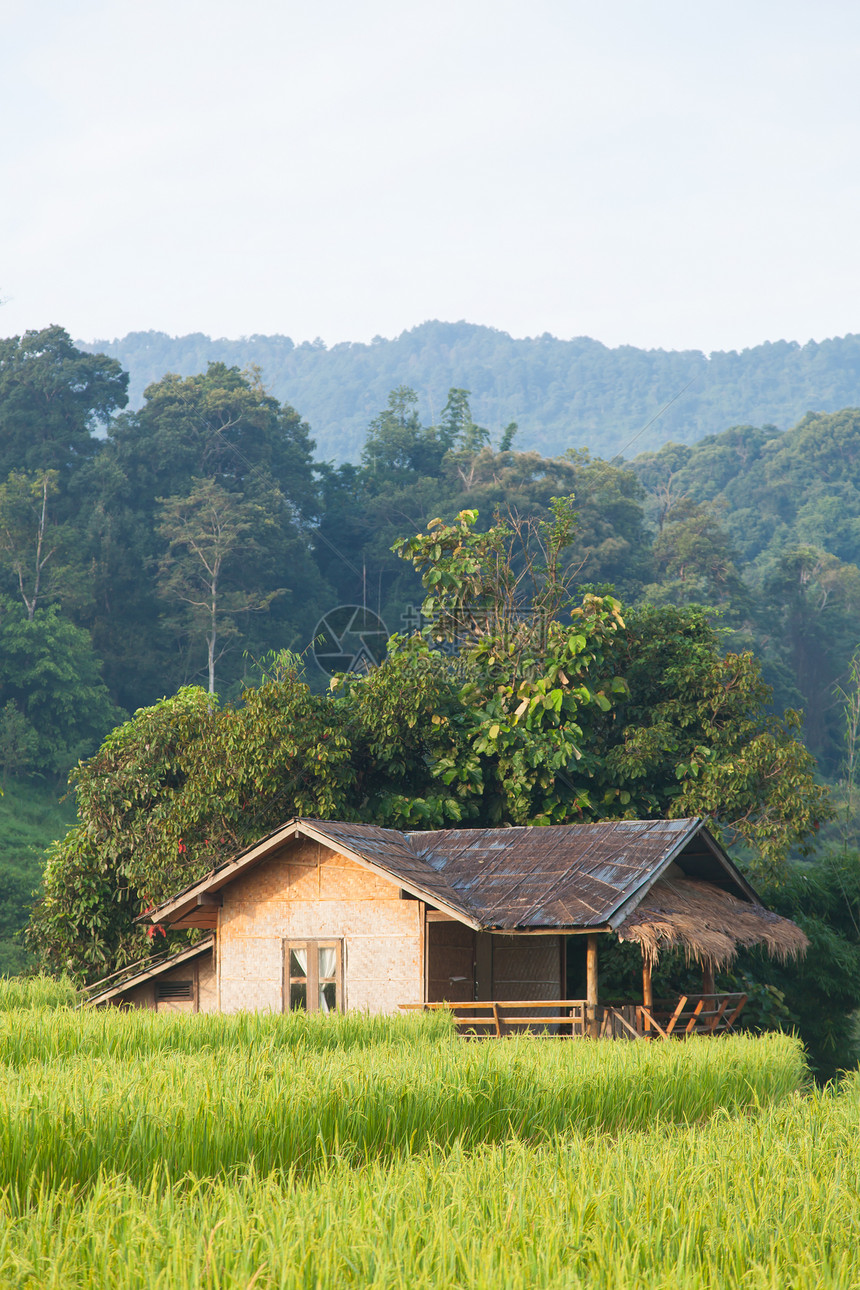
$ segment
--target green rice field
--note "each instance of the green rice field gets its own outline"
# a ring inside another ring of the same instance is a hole
[[[663,1043],[528,1039],[468,1043],[456,1037],[442,1016],[157,1016],[147,1012],[75,1012],[68,987],[39,981],[28,987],[0,981],[0,1287],[158,1287],[163,1290],[287,1287],[836,1287],[860,1286],[860,1083],[855,1075],[824,1091],[810,1084],[798,1041],[779,1035]]]

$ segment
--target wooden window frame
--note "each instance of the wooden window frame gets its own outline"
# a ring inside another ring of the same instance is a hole
[[[282,1011],[287,1012],[294,1011],[319,1012],[319,949],[334,949],[336,957],[334,982],[336,989],[335,1012],[344,1012],[343,987],[343,940],[336,938],[293,938],[283,940],[284,982],[282,1000]],[[304,949],[307,953],[308,968],[306,977],[292,976],[290,970],[290,956],[293,949]],[[291,988],[293,983],[306,983],[306,1009],[291,1009]],[[329,976],[324,982],[333,981]]]

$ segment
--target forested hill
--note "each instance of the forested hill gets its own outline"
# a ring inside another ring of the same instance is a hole
[[[792,430],[738,423],[692,445],[675,442],[619,459],[573,451],[556,456],[520,448],[510,429],[478,424],[464,387],[453,387],[425,417],[400,368],[385,379],[401,381],[366,412],[358,463],[332,468],[320,462],[304,412],[273,397],[252,373],[198,356],[203,372],[153,381],[139,408],[126,409],[127,376],[116,358],[79,351],[61,326],[0,340],[0,777],[55,784],[129,714],[197,682],[229,701],[282,665],[284,649],[302,656],[315,691],[326,690],[332,672],[375,656],[387,632],[414,632],[424,591],[413,563],[394,554],[396,543],[469,510],[488,526],[497,512],[555,525],[554,499],[573,497],[578,518],[564,553],[574,596],[612,585],[629,611],[652,623],[655,654],[641,675],[662,676],[664,644],[689,656],[688,614],[704,624],[698,604],[718,611],[726,649],[757,654],[776,707],[804,710],[803,736],[826,776],[837,777],[857,746],[860,715],[849,729],[844,714],[860,711],[860,407],[802,416]],[[662,731],[654,744],[676,778],[690,769],[675,753],[675,736]],[[14,881],[0,854],[0,886],[21,891],[26,865]],[[4,914],[0,907],[0,972],[3,967]],[[750,694],[765,702],[753,669]],[[23,915],[16,897],[7,930]]]
[[[643,350],[628,346],[612,349],[590,338],[559,340],[549,335],[519,340],[488,326],[427,321],[392,340],[378,339],[369,344],[342,343],[327,349],[321,341],[296,345],[287,337],[255,335],[241,340],[212,339],[200,333],[173,338],[161,332],[139,332],[111,342],[99,340],[81,348],[114,356],[130,374],[131,407],[141,406],[144,389],[170,371],[187,377],[205,370],[211,360],[243,368],[258,364],[267,390],[298,409],[313,428],[318,458],[358,461],[370,421],[396,385],[408,385],[418,393],[422,419],[435,423],[452,386],[470,390],[474,419],[497,434],[512,420],[520,424],[517,446],[551,456],[581,446],[604,458],[656,448],[670,439],[688,444],[738,423],[771,424],[786,430],[810,410],[829,411],[860,404],[860,335],[804,344],[780,341],[737,352]],[[676,400],[644,434],[641,429],[680,393]]]

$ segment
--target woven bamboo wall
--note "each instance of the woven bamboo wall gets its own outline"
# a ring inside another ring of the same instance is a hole
[[[179,965],[170,971],[162,974],[150,986],[153,996],[157,996],[158,985],[172,981],[191,981],[196,992],[196,1000],[172,1000],[158,999],[155,1003],[156,1011],[185,1013],[217,1011],[217,983],[212,953],[207,953],[194,960]]]
[[[216,1012],[218,1008],[218,998],[216,968],[213,954],[207,954],[198,959],[198,1012]]]
[[[158,975],[154,980],[146,981],[128,990],[113,1001],[113,1006],[154,1009],[159,1012],[214,1012],[218,1010],[217,982],[215,965],[212,953],[208,952]],[[196,975],[196,1006],[194,997],[187,1000],[156,1000],[157,987],[159,983],[168,983],[172,981],[195,982]]]
[[[154,1007],[154,983],[150,980],[128,990],[115,1000],[111,1000],[110,1006],[123,1006],[131,1008],[146,1008],[150,1009]]]
[[[492,939],[492,959],[493,997],[506,1000],[557,999],[565,997],[566,991],[563,976],[562,938],[552,935],[530,936],[514,936],[494,935]]]
[[[373,1012],[395,1012],[401,1002],[420,1002],[423,997],[423,903],[401,899],[399,888],[335,852],[308,840],[297,840],[224,888],[218,939],[217,967],[220,1003],[222,1011],[255,1010],[282,1011],[284,993],[284,940],[342,940],[345,1007]]]

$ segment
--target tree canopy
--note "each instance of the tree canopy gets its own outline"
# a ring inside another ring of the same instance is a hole
[[[643,593],[651,601],[697,600],[723,608],[724,620],[748,646],[754,646],[779,701],[804,710],[804,736],[825,770],[833,775],[839,765],[842,744],[837,690],[846,677],[857,642],[860,590],[860,495],[854,483],[855,465],[860,459],[860,410],[846,409],[834,414],[809,414],[793,429],[781,434],[773,427],[737,426],[692,446],[669,443],[655,453],[640,454],[630,465],[644,487],[644,510],[659,529],[653,548],[658,580]]]
[[[694,445],[672,444],[627,462],[606,462],[569,446],[557,457],[520,449],[513,423],[481,426],[470,391],[454,383],[429,422],[420,413],[427,400],[406,384],[396,384],[379,410],[367,407],[365,445],[357,466],[316,462],[308,425],[262,386],[259,371],[214,363],[194,375],[167,374],[147,386],[142,406],[122,413],[124,378],[113,360],[85,353],[57,327],[5,342],[0,361],[0,450],[8,443],[16,465],[0,478],[0,593],[20,598],[30,612],[50,605],[89,635],[113,703],[128,712],[201,680],[236,698],[254,673],[254,661],[273,649],[306,650],[323,616],[340,605],[367,607],[396,632],[414,621],[423,595],[417,570],[391,553],[396,539],[441,517],[449,525],[462,510],[476,510],[485,529],[496,511],[549,519],[552,497],[575,495],[579,522],[571,538],[571,577],[584,590],[619,596],[627,606],[703,604],[732,632],[723,642],[738,655],[754,651],[774,692],[774,708],[803,710],[803,737],[826,775],[838,774],[843,745],[836,698],[857,640],[860,509],[849,466],[860,450],[860,417],[851,412],[812,416],[782,436],[771,427],[737,427]],[[215,641],[178,582],[192,568],[164,509],[189,503],[204,488],[241,516],[242,540],[219,569]],[[314,687],[326,684],[322,672],[308,673]],[[23,449],[31,441],[42,446],[31,459]]]
[[[55,326],[0,341],[0,481],[12,471],[56,470],[65,478],[78,462],[96,451],[98,444],[92,432],[109,424],[112,414],[127,403],[128,376],[118,361],[101,354],[91,355],[77,348],[62,327]]]
[[[567,565],[576,519],[569,501],[558,499],[548,520],[500,522],[480,533],[469,510],[400,544],[401,553],[420,571],[426,591],[423,631],[394,640],[386,660],[367,676],[344,675],[328,693],[314,694],[289,656],[281,656],[242,700],[220,704],[200,689],[184,689],[111,732],[99,752],[74,770],[80,824],[48,853],[44,899],[35,911],[29,939],[47,966],[91,977],[143,950],[144,941],[132,918],[293,814],[366,821],[406,829],[453,825],[544,824],[591,818],[713,815],[715,826],[747,841],[762,867],[778,873],[792,844],[804,841],[828,812],[826,793],[814,783],[811,758],[793,736],[795,717],[778,720],[767,713],[767,693],[751,655],[721,656],[716,635],[699,610],[672,608],[627,616],[612,596],[571,595]]]
[[[706,813],[782,891],[795,891],[785,857],[802,851],[828,813],[810,753],[831,780],[856,771],[842,711],[855,666],[860,585],[860,504],[851,469],[860,456],[860,412],[811,413],[792,431],[746,425],[610,463],[576,447],[584,404],[568,397],[556,342],[533,342],[542,365],[529,394],[564,435],[538,440],[522,404],[488,399],[483,373],[467,390],[458,359],[439,331],[416,332],[384,367],[386,385],[364,382],[357,406],[347,379],[337,392],[337,417],[367,431],[347,466],[318,460],[306,421],[262,384],[259,369],[207,361],[202,337],[193,369],[157,367],[137,407],[124,411],[126,377],[112,357],[86,352],[57,327],[0,342],[0,589],[0,770],[11,792],[16,773],[59,779],[73,762],[79,824],[52,852],[31,939],[46,963],[90,977],[146,945],[131,915],[296,811],[414,826]],[[332,691],[308,649],[338,606],[378,613],[396,633],[384,664],[367,676],[346,675]],[[621,445],[646,446],[634,373],[649,368],[635,352],[614,401],[600,404]],[[486,360],[503,353],[512,391],[521,379],[520,359],[501,334],[477,337]],[[345,377],[363,370],[360,346],[333,355]],[[298,366],[326,355],[323,347],[295,347]],[[251,348],[262,364],[273,353],[257,337]],[[419,380],[424,360],[433,364],[433,387]],[[600,365],[605,357],[587,343],[581,356]],[[666,379],[686,381],[674,358]]]

